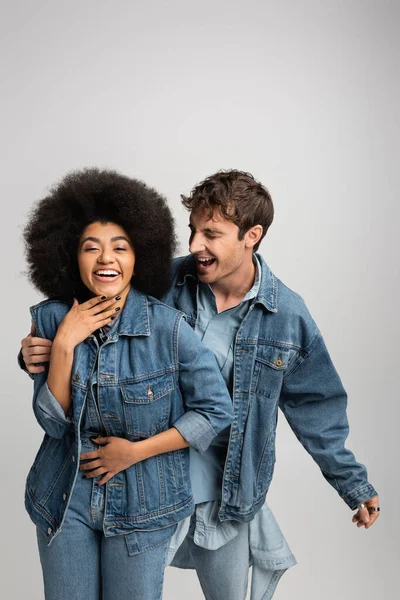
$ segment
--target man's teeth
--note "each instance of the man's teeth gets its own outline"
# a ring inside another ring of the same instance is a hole
[[[215,259],[213,258],[197,258],[197,260],[200,264],[204,266],[208,266],[213,263]]]
[[[115,276],[119,275],[119,272],[112,270],[98,270],[100,271],[96,271],[95,274],[101,276]]]

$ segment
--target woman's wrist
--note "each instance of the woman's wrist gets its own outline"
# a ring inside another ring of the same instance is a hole
[[[61,332],[63,331],[58,330],[52,346],[52,355],[54,351],[61,352],[66,355],[73,354],[75,346],[71,340],[71,336],[66,333]]]
[[[151,443],[152,438],[147,439],[136,442],[132,442],[132,457],[133,461],[132,464],[135,464],[153,456],[157,453],[154,452],[154,444]]]

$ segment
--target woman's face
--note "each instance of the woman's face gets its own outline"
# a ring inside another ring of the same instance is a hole
[[[119,295],[126,295],[130,288],[131,279],[133,275],[135,262],[135,253],[128,235],[123,228],[112,222],[105,223],[95,222],[87,226],[80,238],[77,255],[80,274],[83,284],[95,295],[104,295],[108,298]]]

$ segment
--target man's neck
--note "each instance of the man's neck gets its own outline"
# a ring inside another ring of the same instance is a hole
[[[252,287],[254,283],[256,271],[256,268],[252,260],[244,269],[240,269],[238,272],[230,274],[229,276],[211,284],[210,285],[216,300],[217,309],[219,313],[238,305],[243,299],[247,293]]]

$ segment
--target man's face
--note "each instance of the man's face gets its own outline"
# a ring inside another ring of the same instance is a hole
[[[189,242],[189,250],[196,258],[198,276],[201,281],[211,284],[216,283],[228,283],[241,277],[241,273],[251,265],[252,255],[252,249],[246,248],[245,239],[239,240],[239,229],[237,225],[225,219],[218,211],[214,211],[211,218],[207,212],[191,212],[189,227],[191,231]]]

